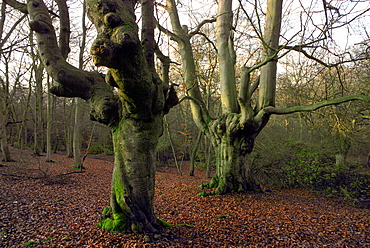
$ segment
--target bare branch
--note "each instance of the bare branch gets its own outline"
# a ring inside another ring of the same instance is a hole
[[[213,119],[210,115],[208,110],[205,104],[201,101],[193,97],[189,96],[186,96],[182,98],[179,100],[179,104],[180,103],[185,100],[191,100],[201,108],[203,117],[204,117],[204,120],[208,120],[209,121]]]
[[[218,52],[217,48],[215,44],[212,40],[211,41],[207,35],[201,32],[196,33],[202,36],[212,45],[216,52],[217,54]]]
[[[58,96],[69,97],[78,97],[91,102],[92,106],[91,118],[109,126],[115,125],[119,117],[118,111],[119,107],[119,102],[113,94],[112,89],[106,84],[103,76],[96,72],[87,72],[79,69],[67,63],[62,54],[58,46],[55,31],[50,17],[48,13],[47,8],[42,0],[30,0],[27,5],[30,18],[30,27],[36,34],[39,52],[43,62],[48,72],[60,85],[51,88],[50,92]]]
[[[250,72],[248,67],[242,67],[241,80],[238,98],[238,102],[241,110],[241,117],[240,122],[244,124],[254,115],[254,112],[251,106],[251,95],[249,94],[250,88]]]
[[[260,80],[260,76],[258,76],[250,87],[249,90],[249,97],[251,97],[254,92],[255,92],[259,85]]]
[[[340,104],[343,103],[350,101],[358,100],[368,102],[370,102],[370,96],[367,96],[363,94],[354,94],[356,95],[351,95],[339,98],[338,98],[327,100],[322,101],[311,105],[307,105],[291,107],[287,108],[278,108],[270,106],[264,108],[264,111],[269,114],[274,114],[278,115],[289,114],[299,112],[305,112],[314,111],[323,107]]]
[[[27,5],[23,3],[21,3],[15,0],[3,0],[4,2],[15,9],[16,9],[21,12],[25,14],[29,14],[28,13]],[[57,14],[50,10],[48,10],[49,14],[50,14],[56,17],[60,17]]]
[[[3,0],[4,2],[15,9],[16,9],[21,12],[25,14],[28,14],[27,5],[19,2],[15,0]]]
[[[56,0],[58,7],[60,15],[60,28],[59,45],[62,55],[65,59],[68,57],[68,53],[70,52],[69,42],[70,38],[70,32],[71,34],[70,27],[70,21],[67,3],[66,2],[65,0]]]
[[[299,52],[301,53],[308,58],[315,61],[320,64],[326,67],[334,67],[338,66],[342,64],[359,61],[363,60],[367,60],[369,59],[365,57],[361,58],[355,58],[347,60],[345,60],[335,63],[326,63],[323,61],[319,59],[314,56],[309,54],[304,48],[317,48],[312,46],[297,45],[295,46],[287,46],[283,47],[283,48]]]
[[[173,40],[179,42],[181,42],[181,40],[180,36],[179,36],[172,32],[167,29],[158,23],[158,22],[157,20],[156,26],[159,30],[167,35]]]
[[[17,20],[6,35],[1,41],[0,45],[0,49],[1,49],[7,40],[8,40],[12,33],[21,21],[23,21],[27,15],[28,14],[24,14],[22,17]]]
[[[216,18],[211,18],[213,19],[208,19],[204,20],[200,23],[198,25],[193,31],[189,33],[190,38],[191,37],[197,34],[199,34],[200,29],[206,24],[216,22]]]

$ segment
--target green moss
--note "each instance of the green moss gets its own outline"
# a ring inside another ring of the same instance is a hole
[[[122,23],[123,26],[131,28],[133,27],[128,23]]]
[[[131,224],[131,230],[135,233],[142,233],[142,227],[143,225],[139,222],[135,221],[137,222],[135,222]]]
[[[162,226],[165,227],[172,227],[175,226],[161,219],[157,218],[158,223]]]
[[[217,187],[219,183],[219,178],[218,176],[214,176],[209,183],[203,184],[199,186],[198,187],[202,189],[208,189]]]
[[[190,228],[194,228],[194,226],[186,224],[181,224],[177,225],[174,226],[184,226]]]
[[[220,215],[215,218],[220,219],[226,218],[229,214],[225,214],[227,215]]]
[[[119,176],[117,172],[115,172],[114,177],[114,185],[113,185],[116,197],[116,202],[121,206],[125,205],[124,204],[123,199],[122,201],[122,197],[125,193],[125,190],[122,185],[120,181],[120,174]]]
[[[167,222],[161,219],[157,218],[157,220],[161,226],[166,227],[177,227],[182,226],[190,228],[194,228],[192,227],[194,226],[185,224],[180,224],[174,225]]]
[[[104,208],[102,212],[103,215],[111,215],[112,213],[112,209],[109,205],[108,207]]]
[[[124,214],[122,213],[114,213],[112,212],[112,208],[110,206],[105,208],[102,212],[102,216],[110,216],[113,218],[107,218],[100,220],[96,227],[99,228],[112,232],[118,232],[123,233],[127,232],[127,220]]]
[[[123,233],[127,232],[127,221],[123,213],[114,213],[113,215],[113,219],[109,218],[103,219],[97,224],[97,228],[99,228],[112,232],[118,232]]]
[[[196,196],[199,196],[204,197],[209,196],[209,193],[203,191],[203,192],[198,193]]]
[[[27,247],[32,245],[33,244],[37,244],[37,242],[33,241],[29,241],[25,243],[24,246],[28,246]]]

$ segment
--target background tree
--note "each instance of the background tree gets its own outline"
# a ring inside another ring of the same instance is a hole
[[[81,143],[81,100],[77,98],[75,102],[75,119],[73,133],[73,146],[74,164],[76,168],[78,168],[82,169],[83,167],[82,161],[80,157]],[[83,69],[84,65],[84,60],[83,56],[85,51],[87,31],[86,22],[86,3],[85,1],[83,2],[82,15],[81,24],[82,28],[81,39],[79,49],[80,49],[79,54],[78,63],[79,69]]]
[[[15,80],[13,90],[11,90],[11,78],[10,74],[13,73],[10,64],[13,59],[12,55],[12,51],[16,49],[17,45],[20,41],[19,39],[14,40],[10,38],[12,38],[12,34],[17,32],[18,25],[25,19],[25,15],[18,16],[18,20],[12,23],[7,20],[8,14],[10,13],[5,2],[1,2],[0,33],[0,59],[3,64],[5,68],[1,68],[2,70],[2,75],[0,75],[0,104],[1,108],[0,113],[0,129],[1,149],[4,161],[12,161],[8,145],[8,137],[7,133],[8,125],[12,121],[9,119],[11,112],[11,105],[12,97],[16,92],[19,82],[23,74],[20,66],[15,70]]]
[[[224,0],[219,2],[216,18],[216,43],[219,65],[219,77],[222,115],[211,118],[201,97],[190,39],[199,32],[203,26],[215,20],[210,18],[201,22],[192,30],[180,23],[179,13],[175,1],[167,0],[166,8],[171,20],[172,32],[159,25],[160,30],[170,36],[178,45],[179,52],[181,56],[185,81],[187,85],[187,98],[191,100],[191,104],[194,120],[198,127],[203,130],[212,142],[216,152],[217,162],[216,176],[203,187],[217,188],[209,194],[220,194],[233,191],[241,192],[258,188],[249,167],[245,162],[245,156],[252,151],[255,139],[267,123],[271,115],[310,111],[326,106],[353,100],[369,101],[369,97],[360,94],[333,99],[306,106],[296,106],[288,108],[276,108],[276,89],[277,67],[278,60],[286,54],[292,51],[297,51],[318,63],[327,67],[332,67],[338,65],[338,63],[328,63],[322,60],[316,53],[321,41],[331,38],[330,33],[337,28],[350,22],[339,23],[347,13],[338,19],[335,13],[324,6],[323,12],[325,17],[322,29],[311,17],[315,11],[305,6],[301,6],[306,17],[306,23],[302,23],[302,30],[298,30],[301,40],[296,39],[298,35],[294,34],[289,38],[284,37],[281,32],[283,5],[283,1],[277,0],[270,0],[266,2],[265,19],[261,19],[260,10],[262,5],[259,1],[253,4],[240,2],[239,13],[244,14],[245,18],[252,26],[252,31],[260,41],[260,55],[244,63],[240,71],[240,82],[237,88],[236,69],[236,56],[234,44],[235,39],[234,34],[240,24],[238,17],[233,18],[232,0]],[[310,33],[307,23],[311,23],[318,31]],[[250,79],[257,70],[259,74],[256,81]],[[344,56],[339,63],[348,62]],[[364,9],[357,17],[369,10]],[[246,6],[251,7],[252,11],[248,12]],[[328,43],[323,42],[325,49]],[[283,40],[283,44],[279,43],[279,39]],[[243,34],[246,36],[253,37],[253,35]],[[312,8],[318,7],[314,3]],[[252,65],[246,67],[247,62]]]

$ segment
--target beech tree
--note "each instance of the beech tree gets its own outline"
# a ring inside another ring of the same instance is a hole
[[[254,29],[255,36],[259,38],[260,46],[260,58],[254,59],[254,64],[241,66],[239,76],[236,72],[236,55],[234,43],[234,37],[236,26],[240,23],[234,23],[233,0],[218,0],[218,10],[215,18],[205,19],[192,29],[181,23],[175,0],[166,0],[166,10],[170,18],[172,30],[168,30],[158,23],[158,28],[169,36],[177,43],[184,73],[184,80],[187,86],[187,96],[182,99],[190,99],[194,121],[212,142],[216,153],[216,174],[209,183],[201,186],[205,188],[216,188],[211,192],[202,194],[223,194],[229,192],[244,192],[252,190],[259,190],[259,185],[254,180],[249,166],[245,161],[246,156],[252,151],[255,139],[268,122],[271,115],[279,115],[299,112],[312,111],[327,106],[354,100],[370,101],[370,97],[360,94],[331,99],[309,105],[284,108],[276,107],[276,91],[277,63],[286,53],[296,51],[324,66],[333,67],[345,62],[342,58],[340,63],[327,63],[313,55],[320,46],[320,41],[328,39],[328,30],[333,30],[336,22],[345,15],[335,16],[340,9],[325,2],[321,6],[325,21],[322,28],[316,27],[320,34],[316,37],[312,35],[305,40],[301,40],[299,45],[294,45],[294,35],[291,40],[284,37],[283,45],[279,41],[282,36],[281,32],[283,4],[283,0],[267,0],[263,23],[259,15],[255,23],[243,4],[247,4],[254,9],[253,13],[258,15],[259,4],[258,0],[251,4],[240,1],[239,13],[243,13]],[[214,117],[209,114],[202,97],[197,76],[191,40],[196,35],[204,35],[201,30],[203,26],[216,21],[216,36],[215,40],[219,66],[219,87],[222,109],[222,114]],[[302,33],[302,39],[305,33],[309,33],[303,23],[298,33]],[[251,80],[252,74],[258,72],[257,80]],[[357,17],[370,9],[364,9]],[[310,15],[306,21],[308,22],[313,19]],[[340,27],[347,24],[337,23]],[[237,75],[241,82],[237,84]],[[360,59],[366,59],[365,55]],[[248,42],[248,38],[243,41]]]
[[[155,171],[154,156],[157,143],[163,128],[163,117],[178,100],[173,88],[163,83],[155,72],[154,63],[154,34],[153,1],[142,1],[142,40],[139,39],[139,29],[136,22],[135,11],[136,0],[86,0],[87,16],[95,26],[98,34],[91,48],[94,65],[107,67],[108,71],[106,75],[93,71],[85,71],[77,68],[66,62],[65,57],[59,48],[54,28],[46,6],[42,0],[28,0],[27,9],[12,0],[6,0],[7,3],[28,13],[30,17],[30,27],[36,34],[38,50],[47,72],[59,84],[52,87],[50,91],[57,96],[82,98],[91,104],[91,119],[109,126],[112,132],[115,155],[115,162],[113,174],[110,206],[104,210],[99,226],[110,231],[158,232],[160,225],[153,212],[153,206]],[[63,4],[58,8],[65,8]]]

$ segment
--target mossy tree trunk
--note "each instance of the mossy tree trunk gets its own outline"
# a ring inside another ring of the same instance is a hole
[[[162,122],[162,116],[158,115],[151,120],[147,122],[138,121],[133,119],[126,119],[121,121],[116,130],[113,131],[113,140],[115,152],[115,165],[113,175],[111,201],[112,213],[113,219],[109,218],[102,220],[100,226],[105,229],[113,231],[131,230],[135,232],[149,231],[150,232],[157,232],[159,226],[156,221],[153,211],[154,188],[155,178],[155,168],[154,164],[156,147],[158,142],[158,139],[161,134]]]
[[[134,12],[135,0],[120,1],[116,0],[86,0],[88,16],[97,29],[98,35],[91,48],[91,52],[95,66],[106,66],[109,70],[105,77],[96,72],[89,72],[73,67],[64,60],[62,54],[58,52],[55,32],[51,20],[48,16],[47,9],[42,0],[29,0],[27,6],[31,19],[30,26],[32,30],[36,32],[38,47],[47,71],[59,84],[50,90],[54,95],[68,97],[79,97],[89,102],[92,109],[90,114],[91,119],[107,125],[112,128],[115,159],[115,163],[112,182],[111,201],[111,206],[104,210],[99,226],[105,229],[116,232],[158,232],[159,226],[153,212],[154,184],[155,172],[154,155],[158,140],[162,132],[163,117],[178,101],[177,96],[171,91],[167,94],[168,86],[163,83],[156,74],[154,68],[153,56],[154,38],[150,35],[143,35],[145,42],[144,47],[138,37],[138,28],[136,24]],[[153,1],[145,1],[143,13],[152,9]],[[153,25],[151,18],[143,17],[143,24],[147,22],[150,30]]]
[[[203,195],[224,194],[230,192],[240,192],[255,191],[261,189],[255,181],[246,161],[246,157],[253,149],[255,139],[261,129],[262,122],[253,120],[247,123],[242,123],[241,114],[224,114],[223,117],[211,122],[210,128],[208,136],[212,142],[215,149],[216,161],[216,174],[209,183],[200,186],[203,188],[215,188],[211,193],[200,193]]]

